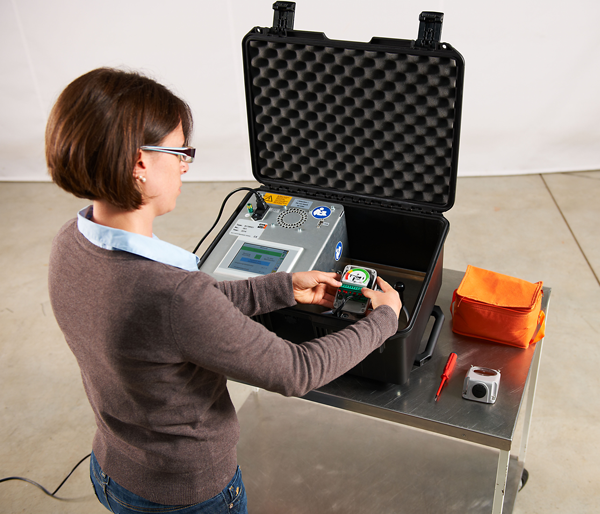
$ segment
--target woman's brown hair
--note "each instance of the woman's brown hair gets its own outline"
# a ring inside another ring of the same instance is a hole
[[[50,114],[46,129],[46,159],[49,172],[54,182],[60,187],[78,197],[93,200],[105,200],[117,207],[130,211],[138,209],[143,203],[142,195],[134,179],[133,172],[140,147],[146,145],[157,145],[181,123],[187,145],[189,140],[193,123],[189,106],[163,86],[151,79],[135,72],[129,72],[108,68],[101,68],[89,72],[73,81],[60,95]]]

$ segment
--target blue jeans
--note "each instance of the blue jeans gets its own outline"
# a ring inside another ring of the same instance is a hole
[[[154,503],[132,493],[121,486],[107,476],[102,470],[93,453],[92,452],[90,464],[90,474],[96,495],[100,502],[110,511],[116,514],[153,513],[202,514],[247,514],[247,501],[245,489],[242,480],[241,472],[239,467],[230,483],[216,496],[203,502],[191,505],[181,505],[171,506]]]

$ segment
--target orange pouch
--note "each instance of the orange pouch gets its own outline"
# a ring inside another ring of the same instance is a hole
[[[469,265],[458,289],[454,291],[451,307],[453,331],[459,334],[481,338],[518,347],[525,348],[543,338],[545,330],[545,316],[540,306],[543,294],[543,282],[531,283],[520,279],[478,268]]]

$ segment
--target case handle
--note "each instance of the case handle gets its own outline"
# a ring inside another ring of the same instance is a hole
[[[419,354],[415,357],[414,365],[421,366],[431,358],[435,349],[439,337],[445,318],[444,314],[439,306],[435,305],[431,314],[435,319],[427,344],[423,352]]]

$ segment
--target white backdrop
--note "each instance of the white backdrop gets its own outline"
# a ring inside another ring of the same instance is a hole
[[[48,180],[43,157],[43,135],[47,115],[58,94],[73,78],[102,65],[141,70],[171,88],[191,105],[196,122],[192,144],[197,147],[197,160],[187,175],[186,180],[251,180],[241,57],[241,38],[254,26],[271,26],[273,0],[101,0],[0,0],[0,180]],[[416,39],[419,13],[425,10],[445,12],[442,40],[450,43],[465,56],[466,68],[459,174],[464,176],[600,169],[600,102],[596,99],[600,88],[600,2],[596,0],[297,0],[295,28],[327,33],[329,38],[368,41],[373,36]]]

